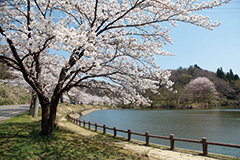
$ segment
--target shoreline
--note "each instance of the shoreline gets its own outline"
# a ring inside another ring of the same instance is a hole
[[[101,108],[95,108],[87,109],[83,111],[80,111],[80,113],[74,113],[70,115],[74,118],[80,118],[80,117],[88,114],[95,111],[102,110],[113,109],[111,108],[103,108],[99,107]]]
[[[166,160],[170,159],[179,160],[177,159],[184,160],[205,160],[226,159],[230,159],[239,160],[240,158],[226,155],[211,153],[210,152],[208,156],[203,156],[200,151],[191,150],[189,149],[175,148],[174,150],[170,150],[168,145],[166,146],[158,144],[151,144],[148,146],[144,145],[144,142],[136,140],[131,140],[131,142],[125,141],[120,142],[115,144],[119,146],[120,146],[127,150],[129,150],[133,152],[147,157],[150,159],[166,159]],[[98,110],[107,109],[114,109],[112,108],[107,108],[95,107],[93,108],[88,108],[88,109],[81,112],[81,114],[77,113],[72,114],[70,115],[74,118],[78,118],[82,116]],[[95,134],[99,134],[100,132],[99,133],[95,132],[92,131],[94,130],[90,130],[81,127],[82,129]],[[117,136],[117,137],[126,139],[125,137]],[[110,135],[112,134],[108,133],[106,133]]]

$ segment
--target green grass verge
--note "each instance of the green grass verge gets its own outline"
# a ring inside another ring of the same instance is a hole
[[[63,129],[58,127],[55,132],[50,136],[44,137],[40,135],[40,123],[39,118],[34,119],[27,113],[23,114],[13,118],[6,121],[0,125],[0,159],[138,159],[140,158],[136,155],[126,151],[121,148],[116,146],[112,143],[114,139],[106,137],[98,136],[90,138],[79,135]]]

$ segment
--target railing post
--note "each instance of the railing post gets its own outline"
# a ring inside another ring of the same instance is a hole
[[[170,134],[169,140],[170,138],[170,149],[173,150],[174,148],[174,134]]]
[[[106,125],[103,125],[103,134],[107,133],[106,132]]]
[[[86,121],[84,119],[83,124],[84,129],[86,126]]]
[[[95,132],[97,132],[98,131],[97,124],[96,122],[95,124]]]
[[[206,137],[202,137],[202,145],[203,151],[203,155],[206,156],[208,155],[207,140],[207,138]]]
[[[118,136],[117,135],[117,129],[118,128],[114,127],[114,137]]]
[[[131,129],[128,129],[128,141],[132,140],[131,139]]]
[[[145,135],[146,139],[146,145],[149,145],[149,132],[147,130]]]
[[[90,127],[88,127],[90,131],[91,129],[91,122],[90,121],[88,122],[89,126]]]

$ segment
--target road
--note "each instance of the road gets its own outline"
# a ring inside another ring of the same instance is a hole
[[[6,106],[0,106],[0,123],[1,123],[6,120],[18,115],[25,112],[29,110],[29,105],[8,105]]]

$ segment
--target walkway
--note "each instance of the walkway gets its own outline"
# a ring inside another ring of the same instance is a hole
[[[29,105],[8,105],[6,106],[0,106],[0,123],[1,123],[6,120],[18,115],[23,113],[27,111],[28,111],[29,107]]]

